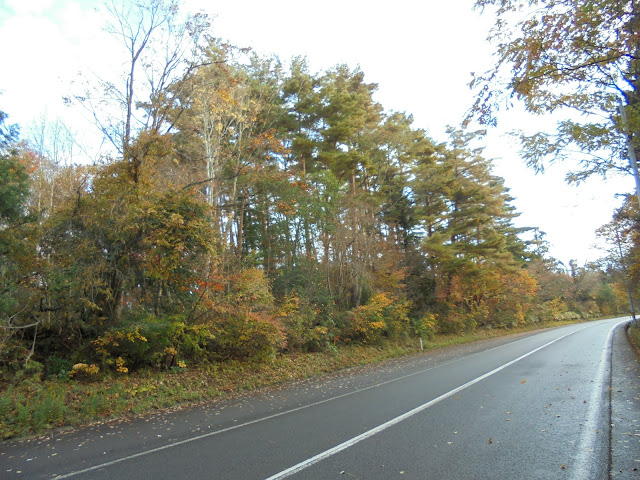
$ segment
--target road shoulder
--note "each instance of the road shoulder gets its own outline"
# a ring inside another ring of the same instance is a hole
[[[622,324],[616,329],[613,336],[612,361],[611,406],[611,478],[619,480],[640,478],[640,363],[630,344],[625,332],[626,324]]]

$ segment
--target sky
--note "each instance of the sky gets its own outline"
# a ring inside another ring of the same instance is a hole
[[[473,0],[426,1],[422,0],[397,0],[393,2],[370,0],[325,0],[321,2],[303,2],[299,0],[253,0],[218,2],[214,0],[182,0],[183,10],[202,10],[214,17],[214,34],[239,47],[250,47],[262,54],[276,54],[285,61],[296,55],[306,56],[313,71],[322,71],[342,63],[361,68],[368,83],[377,83],[378,89],[374,98],[388,111],[402,111],[413,115],[415,128],[424,128],[435,141],[446,141],[446,126],[458,126],[473,101],[473,93],[468,87],[472,72],[482,73],[493,65],[492,46],[485,41],[494,18],[473,10]],[[25,128],[44,116],[49,119],[60,118],[71,126],[80,142],[91,143],[97,138],[85,113],[64,107],[61,98],[70,92],[79,72],[90,78],[110,75],[122,67],[111,53],[115,47],[102,30],[103,19],[94,9],[101,4],[98,0],[0,0],[0,98],[0,109],[9,114],[11,121]],[[553,119],[530,116],[517,109],[501,114],[498,128],[490,129],[485,140],[485,157],[494,159],[494,174],[503,177],[520,215],[514,222],[518,226],[536,227],[545,232],[551,255],[567,264],[570,259],[576,259],[580,265],[604,255],[603,251],[593,247],[597,242],[594,230],[609,221],[614,210],[622,202],[614,195],[634,190],[631,177],[594,178],[576,187],[565,184],[564,175],[573,166],[564,164],[552,165],[542,176],[525,167],[519,156],[518,147],[505,133],[513,128],[534,131],[553,128]]]

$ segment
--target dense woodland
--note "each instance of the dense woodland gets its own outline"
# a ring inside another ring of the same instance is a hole
[[[492,174],[491,162],[482,153],[483,131],[450,128],[448,142],[437,142],[412,124],[411,114],[388,111],[372,99],[377,86],[366,82],[364,72],[341,64],[325,72],[311,72],[303,57],[283,62],[222,43],[211,35],[206,16],[181,17],[176,6],[150,1],[141,10],[111,9],[110,31],[122,42],[129,59],[121,84],[105,81],[67,98],[72,107],[86,110],[111,148],[94,164],[77,163],[77,146],[64,127],[46,119],[37,127],[15,126],[0,112],[0,364],[5,380],[24,368],[42,371],[44,376],[123,374],[142,368],[183,368],[201,362],[248,358],[262,361],[292,351],[319,351],[354,343],[369,344],[484,328],[507,328],[528,324],[629,312],[626,277],[636,293],[640,271],[636,200],[633,195],[600,232],[613,243],[611,257],[590,265],[563,264],[548,256],[541,231],[513,227],[517,215],[503,179]]]

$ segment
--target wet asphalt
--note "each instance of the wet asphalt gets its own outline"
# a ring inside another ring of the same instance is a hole
[[[151,479],[396,479],[573,479],[640,478],[640,364],[626,340],[623,317],[476,342],[399,359],[372,366],[349,369],[330,376],[287,384],[240,396],[136,418],[127,418],[72,431],[58,431],[46,436],[0,444],[0,478]]]

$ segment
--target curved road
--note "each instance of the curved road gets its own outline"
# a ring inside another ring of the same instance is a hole
[[[161,414],[118,424],[107,424],[49,438],[0,445],[0,478],[148,479],[352,479],[607,479],[611,460],[610,392],[611,343],[613,328],[629,319],[618,318],[459,346],[367,368],[356,369],[319,380],[301,382],[253,395],[179,412]]]

